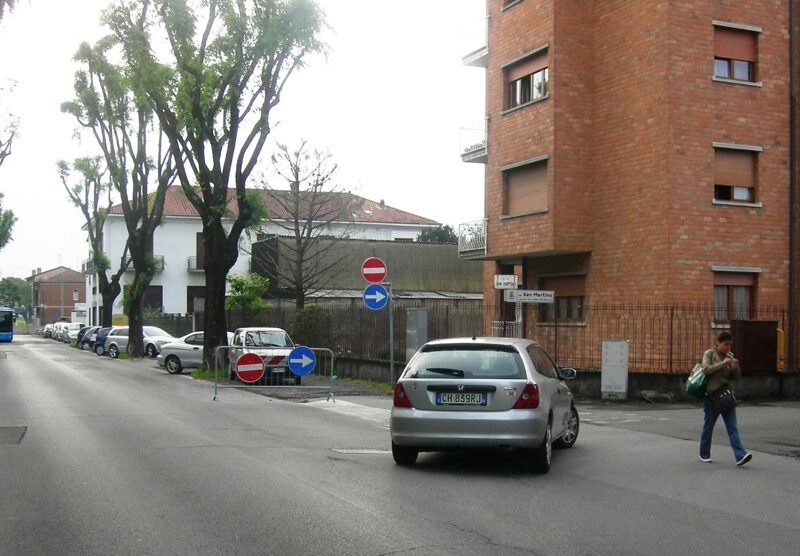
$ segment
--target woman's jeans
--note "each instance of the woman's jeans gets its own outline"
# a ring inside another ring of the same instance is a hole
[[[704,419],[701,431],[699,456],[705,459],[710,458],[712,437],[714,427],[719,415],[714,408],[710,398],[707,395],[704,399]],[[733,451],[735,458],[737,462],[748,453],[743,447],[739,435],[737,425],[736,410],[735,408],[722,415]]]

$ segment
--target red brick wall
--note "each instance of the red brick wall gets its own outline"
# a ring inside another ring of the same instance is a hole
[[[501,166],[549,154],[548,173],[549,182],[548,205],[552,202],[553,164],[553,107],[552,98],[503,115],[505,86],[502,65],[544,44],[553,44],[553,0],[526,0],[505,10],[501,10],[502,2],[490,0],[487,4],[489,15],[489,54],[487,71],[488,157],[486,171],[485,204],[488,221],[488,251],[491,256],[512,256],[527,252],[548,250],[552,248],[553,229],[551,212],[500,221],[503,204]]]
[[[712,265],[759,267],[757,305],[785,305],[788,297],[788,11],[785,1],[702,1],[600,0],[590,3],[577,0],[525,0],[503,12],[500,1],[489,0],[490,28],[487,79],[487,112],[490,117],[485,199],[490,257],[520,264],[525,257],[589,252],[586,296],[595,301],[610,300],[711,303],[713,283]],[[758,168],[758,197],[763,209],[713,205],[713,141],[762,145]],[[758,75],[764,86],[759,88],[713,82],[713,19],[760,26]],[[548,213],[501,221],[502,185],[500,166],[548,153],[549,197]],[[502,64],[537,46],[549,43],[550,99],[504,115]],[[541,259],[533,258],[525,265],[530,276],[536,276]],[[491,280],[485,281],[487,299],[492,299]]]

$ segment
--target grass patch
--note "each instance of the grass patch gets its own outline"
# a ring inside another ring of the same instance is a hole
[[[191,377],[195,379],[202,380],[215,380],[215,373],[214,369],[207,369],[201,366],[195,369],[191,373]],[[228,369],[224,368],[221,368],[217,370],[219,380],[227,380],[228,374]],[[183,372],[186,373],[186,370]]]
[[[77,341],[70,341],[69,346],[69,347],[76,348],[77,348]]]

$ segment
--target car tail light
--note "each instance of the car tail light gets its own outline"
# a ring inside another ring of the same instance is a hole
[[[512,409],[533,409],[538,408],[540,399],[538,386],[536,384],[528,383],[524,387],[520,396],[517,400]]]
[[[397,383],[394,388],[394,392],[393,403],[394,407],[409,408],[413,407],[410,401],[407,396],[403,386],[401,383]]]

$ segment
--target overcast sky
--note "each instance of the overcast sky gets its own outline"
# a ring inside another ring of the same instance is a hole
[[[483,217],[483,165],[462,163],[460,157],[460,128],[483,118],[485,78],[483,69],[462,66],[461,58],[485,43],[485,0],[317,0],[327,14],[331,31],[324,36],[331,49],[328,59],[310,58],[307,67],[292,77],[273,119],[273,131],[263,157],[265,167],[276,141],[292,144],[305,137],[311,145],[329,150],[339,166],[338,182],[359,195],[453,226]],[[18,216],[12,240],[0,253],[0,276],[26,277],[35,268],[48,269],[62,264],[77,269],[88,256],[80,212],[68,202],[56,171],[56,160],[96,154],[94,145],[74,139],[75,121],[59,112],[60,103],[73,97],[72,83],[76,66],[71,59],[80,41],[94,41],[104,33],[98,22],[100,10],[111,3],[107,0],[24,0],[0,25],[0,79],[14,79],[17,83],[13,96],[2,95],[5,109],[10,108],[21,120],[20,135],[0,171],[0,191],[5,194],[4,205]]]

